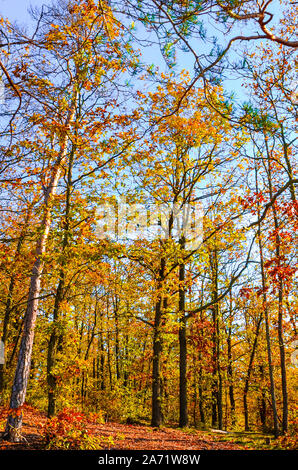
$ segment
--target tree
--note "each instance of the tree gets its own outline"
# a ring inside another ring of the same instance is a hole
[[[88,122],[84,127],[95,144],[92,151],[97,150],[96,144],[99,132],[103,132],[102,119],[107,111],[107,107],[98,106],[98,96],[93,103],[97,108],[89,112],[89,122],[83,106],[87,99],[86,93],[93,87],[99,90],[100,98],[105,96],[105,80],[113,80],[120,70],[120,53],[118,49],[112,53],[113,58],[107,59],[113,45],[104,39],[107,27],[111,39],[117,42],[122,32],[111,22],[111,17],[106,21],[105,12],[109,12],[108,6],[99,14],[94,2],[86,2],[83,10],[75,2],[61,8],[53,6],[42,19],[37,43],[42,55],[42,67],[35,60],[35,74],[31,72],[26,74],[22,85],[30,99],[31,104],[41,104],[40,112],[35,111],[32,119],[42,136],[41,141],[45,141],[50,148],[48,165],[45,171],[43,182],[44,190],[43,216],[40,225],[40,233],[36,243],[35,258],[31,276],[23,333],[10,404],[11,412],[8,419],[6,430],[7,437],[12,440],[19,440],[22,421],[21,407],[24,402],[29,374],[36,319],[41,286],[41,278],[44,267],[44,259],[52,218],[53,203],[63,169],[71,154],[69,149],[70,143],[74,143],[79,155],[85,150],[84,145],[87,137],[83,137],[82,121]],[[43,76],[50,65],[52,70],[53,82]],[[109,149],[109,140],[100,145],[101,150]],[[32,147],[40,153],[39,143],[32,142]],[[58,66],[60,83],[58,82],[57,73],[52,67]],[[100,115],[101,122],[94,121],[95,114]],[[99,161],[97,167],[102,168],[103,162]],[[36,47],[32,44],[32,53]],[[14,71],[19,75],[19,68]]]

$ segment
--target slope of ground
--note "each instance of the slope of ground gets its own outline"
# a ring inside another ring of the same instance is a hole
[[[193,430],[182,431],[178,429],[170,428],[153,429],[146,426],[111,423],[98,424],[88,423],[86,426],[93,435],[111,439],[111,443],[108,447],[112,449],[153,450],[234,450],[244,448],[231,442],[221,442],[220,437],[199,431]],[[42,435],[42,430],[47,421],[45,414],[27,405],[24,410],[23,431],[24,442],[18,443],[11,443],[4,440],[0,439],[0,450],[42,450],[45,445]],[[0,422],[2,430],[5,423],[5,412],[0,410]]]
[[[164,427],[156,429],[144,425],[126,424],[111,422],[100,424],[84,415],[87,419],[82,422],[89,436],[96,438],[103,444],[95,449],[134,450],[259,450],[269,450],[273,449],[292,450],[297,449],[297,439],[290,435],[282,436],[276,440],[271,434],[266,435],[256,432],[227,432],[215,430],[202,431],[191,428],[183,429]],[[24,414],[22,435],[24,439],[19,443],[11,443],[1,439],[2,432],[0,434],[0,450],[44,450],[46,445],[44,434],[48,427],[46,414],[26,404],[23,409]],[[6,422],[8,410],[0,407],[0,430],[3,431]]]

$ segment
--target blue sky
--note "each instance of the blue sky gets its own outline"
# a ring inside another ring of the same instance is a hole
[[[17,20],[22,23],[22,22],[27,23],[29,19],[28,9],[30,5],[35,6],[40,6],[45,3],[49,3],[49,1],[39,0],[0,0],[0,11],[2,15],[8,17],[10,21]]]
[[[16,21],[20,24],[30,26],[30,16],[28,10],[31,6],[40,7],[44,4],[48,4],[52,3],[51,0],[0,0],[0,14],[8,18],[10,22]],[[159,51],[155,50],[148,51],[148,53],[145,52],[145,61],[148,63],[153,62],[160,67],[160,71],[166,71],[166,67],[164,62],[160,55]],[[193,57],[189,54],[184,54],[183,57],[180,54],[180,60],[182,59],[179,64],[179,69],[185,68],[191,71],[193,62]],[[236,88],[241,92],[239,84],[232,83],[232,89]]]
[[[44,4],[49,4],[53,2],[50,0],[0,0],[0,13],[11,21],[16,21],[20,24],[30,26],[30,17],[28,10],[31,6],[40,7]],[[166,69],[164,62],[161,58],[159,51],[152,49],[145,52],[145,61],[148,63],[153,62],[160,67],[161,71]],[[237,79],[238,80],[226,80],[225,84],[226,90],[235,91],[239,99],[246,99],[241,86],[241,80]],[[193,62],[193,57],[188,54],[184,54],[183,56],[179,55],[180,60],[179,63],[179,69],[185,68],[191,71]],[[235,47],[235,52],[230,56],[236,58],[241,57],[242,48],[239,42]],[[271,6],[270,10],[277,14],[276,3],[275,1]],[[203,47],[201,43],[199,47]],[[236,53],[240,53],[240,56]]]

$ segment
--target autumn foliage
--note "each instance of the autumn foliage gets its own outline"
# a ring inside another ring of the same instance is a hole
[[[162,2],[122,2],[106,2],[63,0],[31,14],[36,28],[33,37],[4,18],[1,22],[1,70],[6,100],[1,109],[0,152],[1,199],[0,204],[0,333],[5,352],[5,364],[0,363],[1,423],[5,440],[22,441],[22,424],[27,412],[47,414],[48,420],[42,424],[42,444],[48,449],[113,449],[115,435],[94,432],[92,425],[111,423],[126,426],[178,427],[203,432],[223,431],[264,433],[273,448],[294,448],[297,419],[295,388],[297,333],[297,169],[296,146],[297,98],[295,94],[293,25],[295,10],[288,6],[274,36],[269,26],[269,1],[261,7],[250,1],[247,9],[227,7],[217,2],[215,19],[208,1],[201,14],[195,2]],[[234,35],[222,48],[198,20],[202,15],[221,27],[227,36],[244,21],[255,21],[262,44],[255,37]],[[175,209],[192,213],[191,231],[181,230]],[[232,65],[234,44],[247,44],[240,62]],[[196,41],[209,37],[210,51],[196,53]],[[147,62],[148,51],[164,62],[165,70]],[[192,66],[178,64],[186,50],[193,59]],[[230,73],[240,88],[234,92],[226,79]],[[192,239],[196,227],[197,244]]]

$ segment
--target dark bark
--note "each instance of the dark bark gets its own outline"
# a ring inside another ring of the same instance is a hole
[[[100,372],[98,372],[98,377],[100,385],[100,390],[104,391],[106,387],[105,382],[105,351],[104,347],[103,328],[103,316],[102,309],[100,309],[100,327],[99,344],[99,348],[100,360]]]
[[[186,328],[185,305],[185,266],[183,262],[179,266],[179,426],[184,427],[188,425],[187,396],[187,347]],[[182,238],[180,241],[180,246],[182,251],[184,250],[185,244],[184,240]]]
[[[248,410],[247,397],[248,393],[251,374],[252,372],[253,364],[257,348],[258,339],[263,315],[262,311],[261,314],[258,320],[256,329],[254,339],[250,356],[249,363],[246,375],[244,390],[243,395],[244,414],[245,420],[245,431],[249,431],[249,419]]]
[[[56,375],[52,372],[56,364],[56,358],[58,350],[58,345],[63,343],[61,342],[59,328],[57,324],[59,319],[60,304],[63,298],[64,286],[64,270],[60,274],[60,278],[56,292],[54,308],[53,313],[53,327],[50,338],[48,347],[47,364],[47,373],[48,395],[48,412],[47,410],[48,417],[53,417],[56,413],[57,389],[57,379]]]
[[[128,335],[125,335],[125,340],[124,338],[125,343],[124,350],[124,355],[123,380],[123,386],[126,387],[128,386],[128,363],[129,357],[128,346],[129,340]]]
[[[162,343],[162,333],[161,335],[162,317],[163,287],[165,271],[165,261],[163,257],[161,261],[157,284],[158,296],[155,307],[154,329],[153,336],[153,354],[152,377],[152,412],[151,425],[154,427],[159,427],[162,423],[161,396],[161,365]]]
[[[278,335],[280,355],[281,377],[282,387],[283,405],[282,426],[282,430],[283,434],[287,433],[288,429],[288,403],[287,380],[286,366],[285,349],[284,343],[283,324],[283,282],[281,278],[279,281],[278,312]]]
[[[111,360],[110,343],[110,332],[108,328],[107,333],[107,362],[109,377],[110,386],[110,390],[114,389],[113,388],[113,377]],[[107,312],[107,317],[108,319],[109,311],[109,300],[107,297],[107,308],[106,306]]]
[[[202,379],[202,367],[200,363],[199,370],[199,384],[198,386],[199,402],[200,420],[202,424],[205,424],[205,420],[204,405],[203,406],[204,400],[203,394]],[[201,362],[201,354],[199,357],[199,362]]]
[[[115,354],[116,374],[116,378],[118,382],[120,379],[120,351],[119,330],[119,312],[118,297],[116,293],[115,298],[113,302],[114,311],[115,329]]]
[[[282,276],[278,273],[278,328],[277,326],[280,356],[281,377],[282,389],[283,404],[282,427],[282,434],[286,433],[288,430],[288,402],[287,381],[286,364],[283,327],[283,305],[284,283]],[[278,271],[280,274],[281,260],[281,241],[279,233],[280,226],[277,213],[276,206],[274,199],[272,183],[271,164],[271,157],[267,140],[265,140],[267,154],[268,172],[268,180],[270,199],[272,206],[274,224],[275,234],[275,249]],[[291,192],[293,201],[295,201],[295,193]]]
[[[265,320],[266,339],[267,349],[268,364],[270,383],[270,390],[272,407],[274,427],[274,434],[277,438],[279,434],[279,425],[276,402],[274,376],[273,372],[272,355],[271,346],[270,331],[268,311],[268,306],[266,290],[267,290],[267,282],[265,270],[264,266],[264,262],[263,247],[261,237],[261,232],[260,211],[259,202],[257,202],[258,218],[258,237],[260,258],[260,262],[262,283],[262,292],[263,290],[262,299],[263,309]],[[256,185],[256,189],[258,193],[258,178],[257,169],[255,169]]]
[[[67,184],[64,219],[64,226],[62,242],[62,255],[61,266],[59,276],[59,280],[56,292],[53,313],[53,321],[52,330],[48,346],[47,365],[48,402],[48,418],[52,417],[56,414],[57,392],[57,379],[53,371],[56,364],[57,352],[62,350],[62,341],[61,328],[59,328],[60,314],[60,305],[64,298],[65,282],[65,271],[67,264],[65,252],[69,245],[70,231],[70,210],[71,202],[72,180],[72,173],[74,153],[75,149],[73,148],[69,158],[69,161],[67,177]]]
[[[221,431],[223,424],[222,401],[222,380],[220,364],[220,338],[219,315],[218,290],[218,261],[216,248],[210,254],[210,263],[212,282],[212,294],[213,304],[212,309],[213,331],[213,350],[212,354],[213,360],[212,394],[212,426],[215,428],[216,424]]]
[[[231,289],[229,299],[229,313],[227,333],[227,353],[228,363],[227,368],[228,388],[230,407],[231,423],[233,427],[236,425],[236,407],[234,393],[233,367],[232,366],[233,359],[232,352],[232,326],[233,310],[232,293]]]
[[[193,378],[193,410],[192,414],[193,420],[193,425],[196,429],[198,425],[197,412],[198,401],[197,384],[197,373],[196,375],[197,368],[196,353],[194,350],[193,355],[193,371],[194,369]]]
[[[228,380],[229,396],[231,412],[231,422],[232,426],[235,426],[236,422],[236,413],[235,404],[234,391],[233,378],[232,357],[232,356],[231,333],[232,329],[230,325],[228,329],[227,346],[228,361],[227,372]]]
[[[259,410],[262,427],[263,432],[266,432],[266,422],[267,414],[266,397],[266,393],[264,388],[262,387],[261,393],[261,397],[259,403]],[[261,383],[263,382],[264,378],[264,366],[261,364],[259,367],[260,375],[261,379]]]
[[[270,331],[268,313],[267,296],[264,290],[263,297],[263,307],[265,319],[266,337],[267,350],[268,364],[270,383],[270,388],[272,408],[273,415],[274,429],[274,434],[277,438],[279,434],[279,425],[277,409],[276,403],[275,388],[272,359],[271,343],[270,336]],[[264,270],[262,267],[262,277],[264,281]]]

